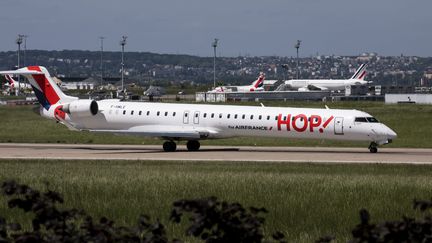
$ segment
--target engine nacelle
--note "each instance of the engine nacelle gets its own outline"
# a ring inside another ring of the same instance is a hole
[[[66,113],[70,114],[72,116],[84,117],[87,116],[93,116],[97,114],[99,109],[98,110],[98,105],[96,101],[94,100],[75,100],[77,101],[72,101],[71,103],[63,105],[63,106],[62,110]]]

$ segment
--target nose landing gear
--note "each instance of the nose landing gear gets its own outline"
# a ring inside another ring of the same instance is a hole
[[[376,153],[378,152],[378,148],[377,148],[378,146],[375,142],[371,142],[370,146],[369,144],[369,149],[371,153]]]

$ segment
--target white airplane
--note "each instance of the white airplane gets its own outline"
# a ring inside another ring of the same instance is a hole
[[[325,80],[327,79],[295,80],[296,79],[284,81],[289,88],[294,89],[300,91],[323,90],[344,90],[347,86],[356,85],[365,85],[373,82],[371,81],[365,81],[364,79],[366,75],[366,64],[362,64],[357,70],[353,76],[349,79],[337,79],[335,80],[331,79]]]
[[[13,71],[2,71],[0,74],[19,74],[25,76],[32,86],[41,106],[40,113],[43,117],[55,120],[65,125],[72,130],[158,137],[168,140],[163,144],[164,151],[176,151],[176,141],[186,140],[188,151],[197,151],[200,146],[200,140],[244,136],[325,139],[359,141],[370,142],[370,152],[377,153],[377,147],[391,142],[397,135],[394,131],[367,113],[356,110],[267,107],[261,106],[242,106],[191,104],[152,103],[136,102],[124,102],[117,100],[103,100],[99,101],[82,99],[65,95],[52,79],[46,68],[39,66],[32,66]]]
[[[263,84],[264,84],[265,74],[262,72],[260,72],[259,76],[251,85],[241,86],[221,86],[217,87],[213,90],[210,92],[249,92],[260,91],[264,91]]]
[[[32,88],[31,85],[28,84],[23,82],[19,82],[15,80],[9,75],[5,74],[7,75],[4,75],[5,79],[9,82],[4,85],[7,87],[9,87],[10,90],[21,89],[19,90],[26,89],[30,89]]]

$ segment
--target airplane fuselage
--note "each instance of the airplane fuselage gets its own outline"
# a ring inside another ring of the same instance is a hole
[[[203,136],[196,139],[227,138],[241,136],[253,136],[342,140],[365,141],[375,142],[379,144],[384,144],[392,140],[396,135],[391,129],[379,122],[355,122],[356,118],[366,118],[371,116],[364,112],[356,110],[324,109],[268,107],[186,104],[148,103],[109,101],[99,101],[99,111],[96,115],[80,117],[67,114],[63,118],[55,117],[54,112],[56,106],[51,107],[49,111],[42,109],[41,114],[46,117],[53,118],[61,121],[63,119],[77,129],[103,132],[105,130],[111,132],[128,130],[129,131],[143,134],[158,130],[169,131],[178,131],[199,132]]]
[[[348,79],[344,80],[330,79],[326,80],[322,79],[324,80],[289,80],[285,81],[285,84],[290,86],[290,88],[298,90],[333,90],[343,90],[347,87],[345,86],[358,85],[363,85],[367,84],[367,81],[361,80]]]

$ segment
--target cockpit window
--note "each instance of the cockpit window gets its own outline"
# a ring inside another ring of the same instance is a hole
[[[367,123],[368,122],[366,118],[364,117],[356,117],[355,120],[355,122],[362,122]]]
[[[368,122],[373,123],[379,123],[379,122],[376,118],[372,117],[367,117],[366,120],[367,118]]]
[[[379,123],[379,122],[376,118],[372,117],[356,117],[355,120],[355,122],[370,123]]]

